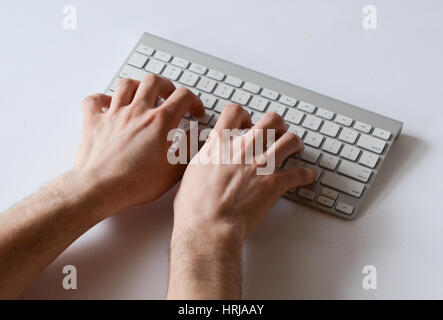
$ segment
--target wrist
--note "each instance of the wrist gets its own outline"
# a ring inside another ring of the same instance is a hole
[[[204,253],[213,252],[216,248],[221,251],[227,250],[232,251],[233,249],[237,250],[241,250],[243,239],[241,227],[237,223],[224,221],[219,219],[202,217],[200,214],[196,220],[194,217],[194,212],[185,212],[179,213],[175,210],[174,224],[171,239],[171,246],[178,244],[186,243],[188,249],[190,248],[197,253]]]
[[[118,204],[118,198],[109,193],[105,185],[102,185],[99,180],[95,179],[94,176],[83,171],[74,169],[74,170],[69,171],[60,177],[59,183],[62,184],[62,189],[66,188],[69,192],[72,198],[70,199],[73,205],[81,206],[85,208],[84,213],[94,220],[101,220],[111,215],[124,207]]]
[[[222,228],[218,226],[208,230],[202,229],[198,231],[174,227],[171,242],[170,271],[169,280],[168,298],[173,299],[238,299],[241,295],[241,268],[242,242],[238,236],[234,228],[228,227]]]

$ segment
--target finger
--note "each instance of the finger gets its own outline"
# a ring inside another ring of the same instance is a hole
[[[290,189],[296,187],[308,185],[314,183],[317,177],[317,173],[315,169],[311,168],[299,167],[291,168],[291,169],[274,173],[274,177],[276,180],[276,186],[282,186],[283,188],[282,193]]]
[[[218,130],[225,129],[245,129],[251,127],[251,120],[248,112],[238,104],[228,104],[223,110],[216,124],[214,129]]]
[[[140,83],[139,81],[127,78],[123,78],[118,81],[111,103],[110,109],[114,109],[125,106],[129,105],[132,101]]]
[[[274,112],[268,112],[259,120],[248,134],[252,134],[255,138],[260,134],[263,138],[263,142],[266,147],[267,142],[268,130],[275,130],[275,139],[277,139],[283,135],[287,130],[287,126],[285,122],[282,117],[278,114]]]
[[[82,102],[82,108],[84,116],[96,114],[103,113],[102,108],[108,108],[110,105],[112,98],[111,96],[103,94],[98,93],[86,97]]]
[[[289,132],[285,132],[280,138],[276,140],[276,142],[269,147],[265,154],[265,157],[269,157],[271,155],[275,156],[275,164],[279,165],[288,157],[293,154],[299,154],[302,150],[304,145],[302,141],[298,136],[293,133]]]
[[[157,75],[149,74],[145,75],[140,83],[133,99],[132,103],[135,107],[148,108],[153,108],[157,102],[160,97],[166,100],[170,95],[174,92],[175,88],[174,84],[169,80]]]
[[[183,87],[175,89],[175,90],[166,100],[162,105],[157,108],[159,112],[166,114],[170,120],[171,126],[177,126],[179,122],[183,117],[186,112],[190,112],[192,116],[197,117],[203,116],[205,111],[203,104],[199,97],[198,97],[188,89]]]

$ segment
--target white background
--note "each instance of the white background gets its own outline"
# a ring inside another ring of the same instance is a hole
[[[80,101],[84,96],[104,89],[142,33],[146,31],[333,97],[403,121],[405,126],[368,198],[363,214],[356,221],[348,222],[281,199],[267,219],[245,244],[244,291],[245,298],[351,298],[362,299],[385,298],[443,298],[443,270],[442,147],[443,2],[439,1],[381,1],[312,1],[227,1],[20,1],[1,1],[0,15],[1,63],[0,92],[0,210],[6,209],[71,167],[80,138],[81,118]],[[25,294],[23,298],[164,298],[167,283],[168,261],[168,239],[172,224],[173,190],[149,206],[127,210],[101,223],[78,240],[50,266]],[[78,291],[65,291],[62,287],[62,267],[67,264],[76,265],[78,272]],[[376,265],[378,273],[378,290],[367,291],[362,288],[362,268],[368,264]],[[62,7],[68,4],[74,4],[78,11],[78,30],[62,29]],[[378,29],[364,31],[362,8],[367,4],[376,5],[378,15]]]

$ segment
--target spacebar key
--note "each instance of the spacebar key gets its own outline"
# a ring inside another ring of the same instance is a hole
[[[361,183],[343,176],[338,175],[334,173],[326,171],[321,182],[321,184],[331,187],[351,195],[355,197],[359,197],[363,191],[365,185]]]

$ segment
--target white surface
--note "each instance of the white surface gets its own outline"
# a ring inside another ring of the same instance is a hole
[[[5,209],[71,167],[80,138],[81,117],[79,103],[84,96],[104,89],[141,34],[146,31],[325,94],[404,121],[403,135],[392,150],[366,204],[365,213],[356,221],[348,222],[281,199],[264,222],[245,245],[244,292],[247,298],[443,298],[443,216],[441,208],[442,182],[442,109],[443,3],[439,1],[256,1],[24,1],[1,1],[0,15],[1,61],[0,128],[1,168],[0,209]],[[128,210],[100,224],[80,238],[47,269],[23,297],[31,298],[164,298],[167,281],[168,257],[168,238],[172,223],[171,192],[149,206]],[[67,264],[76,265],[78,272],[78,291],[64,291],[61,285],[62,267]],[[78,30],[71,31],[62,29],[62,6],[73,3],[78,9]],[[378,29],[370,31],[362,29],[362,8],[367,3],[376,5],[378,12]],[[378,290],[368,291],[362,289],[362,267],[368,264],[376,265],[378,273]]]

